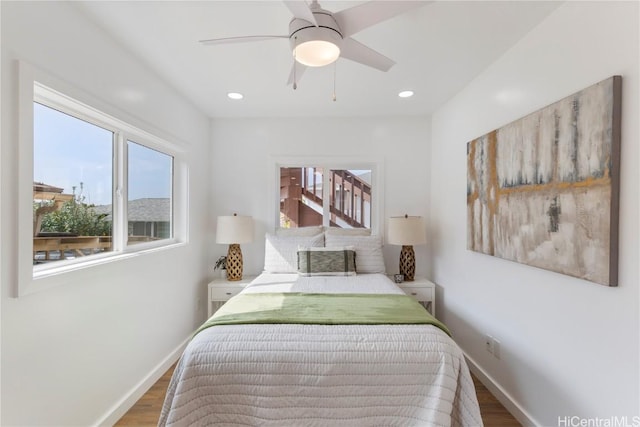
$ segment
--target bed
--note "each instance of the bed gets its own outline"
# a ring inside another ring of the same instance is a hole
[[[473,383],[462,352],[449,335],[447,328],[430,316],[418,302],[407,296],[384,273],[321,275],[266,271],[215,313],[198,331],[188,345],[176,367],[169,386],[159,422],[162,426],[214,425],[293,426],[481,426],[482,422]]]

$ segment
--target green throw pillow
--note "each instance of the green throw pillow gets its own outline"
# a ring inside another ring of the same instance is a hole
[[[347,276],[356,275],[356,265],[355,258],[356,254],[354,248],[304,248],[298,250],[297,254],[298,258],[298,273],[303,276]]]

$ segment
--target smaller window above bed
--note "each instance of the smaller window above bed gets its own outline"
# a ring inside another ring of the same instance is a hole
[[[359,229],[368,230],[372,229],[373,175],[373,170],[369,168],[360,169],[354,168],[330,168],[315,166],[279,167],[279,227],[283,229],[300,228],[319,226],[346,229]]]

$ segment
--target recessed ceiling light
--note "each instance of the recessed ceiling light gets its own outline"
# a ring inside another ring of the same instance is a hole
[[[402,98],[408,98],[413,96],[414,94],[414,92],[410,90],[406,90],[398,93],[398,96]]]
[[[243,95],[241,93],[233,92],[229,92],[227,95],[229,99],[238,100],[243,99]]]

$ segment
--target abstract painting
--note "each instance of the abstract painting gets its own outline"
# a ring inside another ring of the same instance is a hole
[[[561,273],[608,286],[618,286],[618,229],[621,87],[621,76],[614,76],[467,143],[467,248],[474,251]]]

